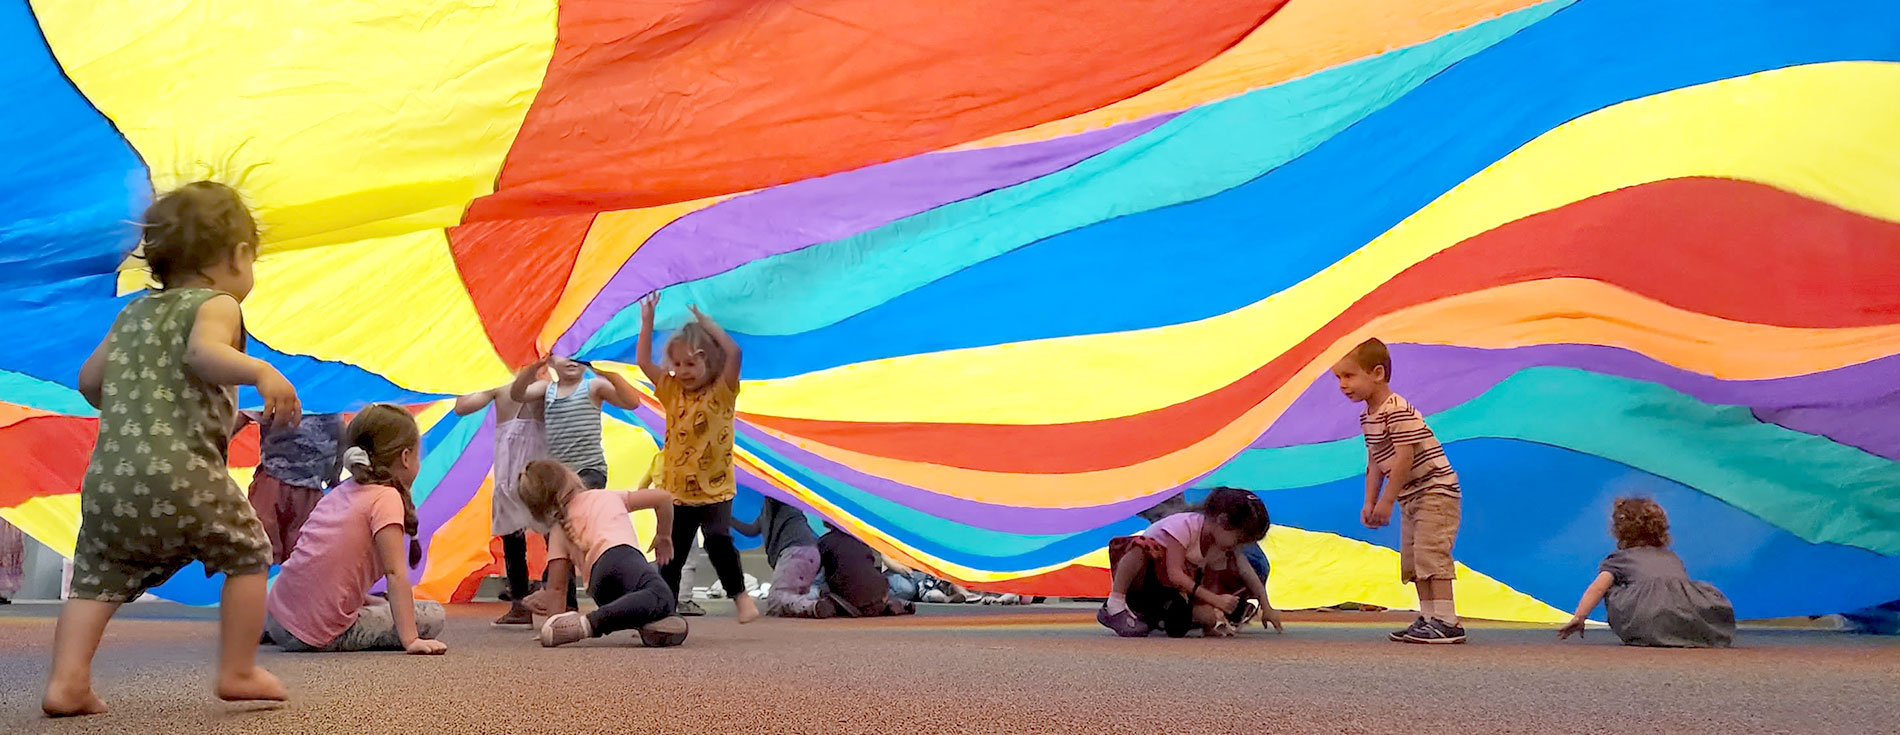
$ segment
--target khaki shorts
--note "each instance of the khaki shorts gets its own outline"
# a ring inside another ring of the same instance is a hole
[[[1451,553],[1461,518],[1461,498],[1429,493],[1401,502],[1401,544],[1399,549],[1401,580],[1405,582],[1433,579],[1455,579],[1455,568]]]

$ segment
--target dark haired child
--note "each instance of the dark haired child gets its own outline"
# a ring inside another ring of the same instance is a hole
[[[636,349],[637,363],[654,388],[666,418],[660,486],[673,495],[676,506],[672,521],[673,546],[686,551],[698,535],[723,588],[735,604],[738,623],[748,623],[760,617],[758,606],[747,590],[739,556],[731,536],[731,503],[738,487],[733,462],[737,395],[740,389],[741,351],[739,345],[713,320],[692,307],[694,318],[668,340],[664,349],[665,367],[653,360],[654,314],[660,295],[656,292],[642,301],[642,326]],[[686,553],[677,554],[661,571],[668,584],[678,595]]]
[[[1362,522],[1370,529],[1388,525],[1396,503],[1401,513],[1400,580],[1416,584],[1421,614],[1410,627],[1387,636],[1392,641],[1431,644],[1465,643],[1466,633],[1456,613],[1453,596],[1455,566],[1451,555],[1461,517],[1461,488],[1443,448],[1420,414],[1408,401],[1391,390],[1392,362],[1386,344],[1370,338],[1332,366],[1341,390],[1349,400],[1366,404],[1359,418],[1368,453]]]
[[[845,617],[872,617],[913,614],[915,610],[914,603],[892,597],[889,582],[877,561],[878,554],[867,544],[827,521],[827,532],[817,540],[817,549],[828,592],[824,597],[826,611]]]
[[[1098,622],[1124,637],[1145,637],[1158,628],[1171,637],[1182,637],[1198,625],[1207,636],[1231,636],[1257,611],[1264,626],[1283,629],[1278,611],[1270,605],[1264,583],[1238,549],[1262,541],[1271,522],[1260,498],[1247,491],[1224,487],[1213,489],[1200,509],[1175,513],[1154,522],[1141,535],[1114,538],[1109,547],[1112,581],[1110,596],[1098,613]]]
[[[266,532],[244,493],[228,474],[227,450],[235,423],[235,386],[252,384],[263,398],[265,428],[297,425],[301,410],[294,387],[269,363],[247,356],[240,303],[253,289],[259,228],[236,192],[221,184],[197,181],[157,198],[143,217],[141,251],[157,288],[129,302],[79,372],[78,389],[100,412],[99,433],[80,492],[81,523],[73,559],[73,579],[55,631],[52,665],[41,707],[49,717],[104,712],[105,704],[91,689],[91,663],[107,624],[118,609],[193,561],[203,561],[207,573],[224,573],[216,695],[225,700],[283,700],[284,685],[254,662],[264,622],[266,582],[273,551]]]
[[[765,598],[764,614],[780,617],[827,618],[838,613],[835,602],[826,596],[811,600],[809,594],[823,564],[819,543],[803,511],[768,495],[763,499],[759,515],[751,523],[732,519],[732,528],[747,536],[761,536],[768,562],[774,570],[769,592]]]
[[[445,653],[447,645],[435,640],[445,623],[445,610],[439,602],[415,600],[408,570],[420,561],[421,548],[414,539],[419,526],[410,490],[420,466],[420,431],[410,412],[392,404],[373,404],[356,415],[347,427],[344,463],[352,478],[324,496],[305,523],[303,537],[269,592],[266,627],[275,643],[286,652],[343,652],[373,650],[399,650],[421,655]],[[368,595],[378,579],[387,580],[386,599]]]
[[[279,565],[288,559],[300,539],[302,527],[327,489],[336,483],[341,469],[341,446],[345,428],[340,414],[305,414],[297,426],[280,426],[263,431],[261,413],[243,410],[238,416],[238,430],[248,423],[260,423],[260,460],[249,489],[249,499],[265,528],[273,547],[273,561]]]
[[[1610,627],[1626,645],[1669,647],[1729,647],[1735,632],[1734,610],[1728,599],[1711,584],[1690,580],[1680,558],[1669,550],[1668,518],[1660,505],[1646,498],[1627,497],[1616,500],[1612,513],[1612,533],[1619,547],[1600,564],[1600,572],[1583,594],[1573,618],[1559,630],[1560,639],[1582,633],[1588,614],[1606,600]]]

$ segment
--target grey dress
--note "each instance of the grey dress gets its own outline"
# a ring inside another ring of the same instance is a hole
[[[1735,631],[1734,610],[1728,599],[1712,585],[1690,579],[1679,557],[1666,548],[1645,546],[1621,549],[1609,555],[1600,566],[1600,570],[1611,574],[1614,581],[1606,596],[1609,625],[1626,645],[1674,647],[1729,647]]]

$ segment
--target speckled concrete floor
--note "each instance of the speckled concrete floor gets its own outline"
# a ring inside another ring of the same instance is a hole
[[[1398,618],[1390,615],[1323,613],[1297,614],[1283,637],[1252,630],[1234,640],[1118,640],[1094,624],[1090,610],[1074,607],[997,608],[929,605],[914,618],[861,621],[764,621],[741,628],[715,603],[713,617],[693,619],[692,637],[679,649],[643,649],[628,635],[548,651],[528,641],[526,631],[491,628],[498,605],[453,606],[445,658],[414,658],[396,654],[285,655],[267,647],[260,660],[290,686],[294,700],[281,707],[226,705],[208,695],[215,630],[208,613],[161,605],[134,605],[112,628],[96,664],[97,687],[113,709],[106,715],[64,722],[38,719],[37,705],[55,608],[49,605],[0,608],[0,731],[59,733],[724,733],[1432,733],[1900,733],[1900,640],[1812,632],[1746,631],[1737,650],[1651,651],[1617,646],[1607,632],[1560,645],[1547,628],[1475,624],[1469,646],[1429,647],[1387,643],[1382,635]]]

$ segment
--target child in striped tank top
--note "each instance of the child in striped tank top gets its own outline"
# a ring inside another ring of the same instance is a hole
[[[759,618],[760,610],[745,588],[743,571],[731,534],[731,502],[737,490],[732,456],[742,353],[734,340],[710,318],[691,307],[693,318],[665,343],[665,368],[653,360],[654,313],[659,299],[657,292],[642,301],[642,330],[636,347],[637,363],[653,384],[667,420],[661,486],[672,494],[676,506],[672,526],[674,548],[687,549],[698,534],[724,589],[735,603],[740,624]],[[666,583],[677,595],[686,553],[677,554],[662,570]]]
[[[510,398],[519,403],[539,402],[542,407],[547,455],[565,465],[578,476],[586,489],[601,489],[607,486],[608,468],[602,444],[602,404],[610,404],[630,411],[639,405],[639,391],[622,376],[598,370],[595,378],[586,378],[591,364],[562,356],[546,356],[520,372],[510,388]],[[577,608],[577,598],[573,587],[568,587],[568,609]],[[556,380],[542,380],[543,368],[551,368]],[[520,620],[518,614],[507,617],[510,623]]]

